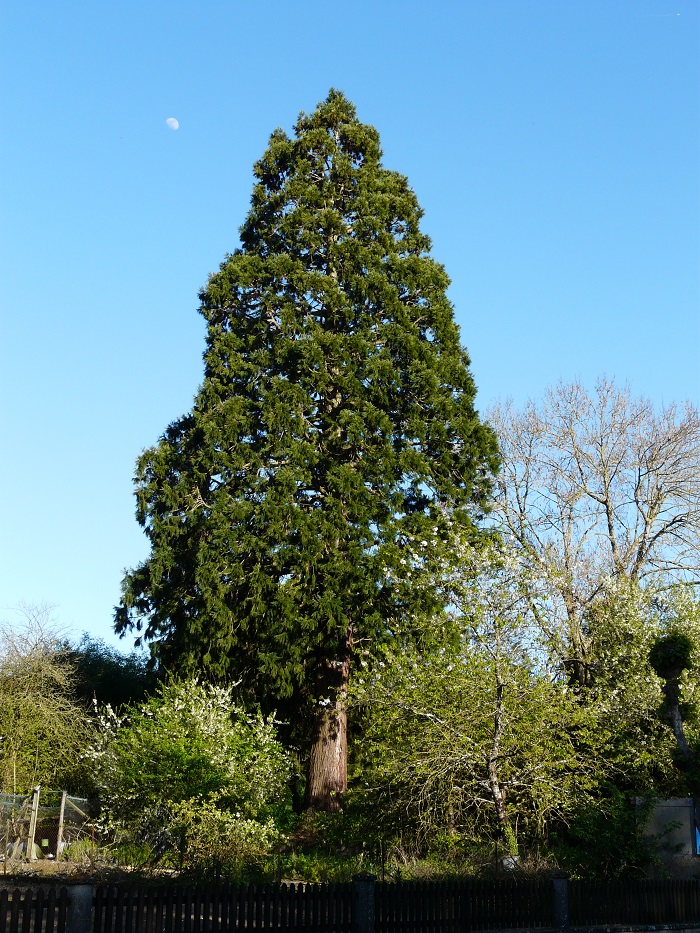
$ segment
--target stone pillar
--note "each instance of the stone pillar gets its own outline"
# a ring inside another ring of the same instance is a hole
[[[353,876],[353,933],[375,933],[375,891],[376,875],[364,873]]]
[[[92,885],[73,885],[68,888],[68,902],[66,918],[66,933],[93,933],[93,907],[94,889]]]
[[[566,872],[555,872],[552,877],[553,893],[553,905],[554,925],[558,933],[568,933],[569,929],[568,888],[568,876]]]

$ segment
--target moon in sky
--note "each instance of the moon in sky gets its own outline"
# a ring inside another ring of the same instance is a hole
[[[165,120],[167,126],[172,130],[177,130],[179,127],[179,122],[175,117],[170,117]]]

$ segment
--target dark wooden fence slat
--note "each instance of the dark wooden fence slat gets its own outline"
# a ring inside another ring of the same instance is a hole
[[[282,929],[280,913],[281,915],[281,887],[278,885],[271,887],[270,925],[271,930]]]
[[[318,933],[318,926],[319,922],[318,915],[318,890],[319,886],[316,884],[309,886],[306,899],[307,917],[307,929],[312,933]]]
[[[5,888],[5,890],[0,891],[0,930],[6,930],[8,927],[8,915],[10,908],[9,892]]]
[[[210,886],[206,886],[200,890],[200,902],[199,913],[200,925],[199,929],[200,933],[212,933],[211,926],[211,894],[212,890]]]
[[[406,927],[410,927],[412,909],[412,888],[410,883],[406,883],[404,888],[403,895],[397,899],[398,917],[403,922],[402,929]]]
[[[56,916],[57,892],[57,888],[52,886],[48,892],[46,908],[46,933],[53,933],[55,928]],[[2,925],[0,923],[0,929],[2,929]]]
[[[144,928],[145,894],[142,888],[138,888],[135,893],[134,903],[130,914],[133,924],[133,933],[145,933]]]
[[[195,888],[193,891],[193,933],[203,933],[203,927],[202,923],[203,909],[202,910],[203,894],[201,888]]]
[[[19,889],[15,889],[12,893],[11,898],[10,924],[9,928],[12,933],[18,933],[19,929],[21,893]]]
[[[192,889],[190,885],[185,888],[183,908],[183,933],[192,933],[192,911],[193,907],[192,902]]]
[[[66,921],[68,905],[68,891],[66,887],[62,887],[60,891],[59,900],[58,918],[57,929],[57,933],[66,933]]]
[[[282,925],[282,929],[287,930],[292,930],[296,929],[296,886],[292,884],[285,887],[285,899],[283,915],[284,921]]]
[[[227,903],[225,886],[218,884],[216,892],[215,906],[216,930],[224,932],[228,929],[227,918]]]
[[[165,912],[163,928],[164,933],[173,933],[174,928],[179,928],[181,924],[182,898],[181,888],[178,886],[176,889],[168,891],[168,895],[165,908]],[[177,927],[175,927],[175,917],[177,917]]]
[[[105,912],[103,929],[105,933],[115,933],[119,928],[119,919],[117,915],[118,893],[114,886],[110,885],[107,889],[104,901],[104,906]]]
[[[157,889],[154,907],[154,912],[152,928],[153,933],[163,933],[165,921],[165,915],[167,911],[169,898],[167,890],[162,886]]]
[[[222,885],[217,885],[214,890],[214,893],[212,905],[212,913],[214,930],[219,931],[224,931],[224,926],[222,914],[222,907],[224,899]]]
[[[22,897],[21,914],[22,916],[21,933],[31,933],[32,917],[32,913],[31,909],[32,905],[32,891],[25,891]]]
[[[152,920],[153,898],[153,891],[149,888],[142,889],[142,917],[138,933],[152,933]]]
[[[185,933],[198,933],[199,929],[198,916],[199,902],[195,888],[188,885],[186,897],[184,922],[183,925]]]
[[[322,933],[324,928],[323,923],[322,911],[324,906],[321,894],[321,885],[317,884],[312,887],[311,895],[312,929],[313,933]]]
[[[212,933],[210,914],[211,908],[211,889],[207,886],[201,891],[201,899],[199,915],[201,919],[201,925],[200,927],[201,933]]]
[[[211,903],[211,919],[212,929],[215,933],[219,933],[222,929],[220,913],[221,891],[221,886],[217,883],[212,890]]]
[[[319,917],[319,923],[322,930],[328,930],[336,933],[336,928],[333,922],[332,915],[332,893],[329,889],[329,887],[326,883],[325,885],[319,885],[318,895],[320,908]]]
[[[286,930],[292,928],[291,907],[291,901],[292,889],[288,884],[282,887],[280,894],[281,905],[280,924],[280,929]]]
[[[144,889],[144,933],[154,933],[155,923],[155,915],[157,907],[157,889],[149,888]]]
[[[94,933],[102,933],[106,930],[110,920],[108,908],[105,906],[106,894],[104,888],[100,886],[95,891],[93,921],[93,929]]]
[[[235,921],[234,929],[239,930],[244,929],[244,913],[245,909],[244,900],[244,891],[238,888],[234,892],[233,914]]]
[[[131,929],[127,924],[127,914],[129,909],[130,899],[129,892],[119,887],[116,894],[114,925],[114,933],[127,933]]]
[[[42,933],[44,920],[45,899],[46,897],[44,890],[40,888],[36,893],[32,904],[31,899],[29,905],[30,909],[27,912],[30,918],[29,929],[38,933]],[[31,919],[32,912],[34,917],[34,921],[32,926]],[[33,912],[31,909],[33,906]]]

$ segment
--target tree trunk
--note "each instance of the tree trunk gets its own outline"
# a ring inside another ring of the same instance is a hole
[[[310,759],[307,804],[308,809],[330,812],[340,810],[343,796],[347,789],[347,703],[345,698],[337,697],[335,702],[326,707],[319,709]]]
[[[492,756],[488,762],[488,779],[489,787],[495,808],[499,830],[507,849],[508,855],[512,856],[517,855],[517,848],[513,831],[510,822],[505,800],[505,794],[500,784],[497,763]]]
[[[316,679],[319,693],[316,708],[316,721],[310,758],[306,805],[308,809],[327,812],[337,811],[341,808],[343,796],[347,789],[347,692],[350,668],[350,653],[352,642],[352,633],[349,629],[346,635],[343,657],[319,663]]]
[[[673,731],[677,746],[677,763],[683,768],[687,769],[693,764],[694,756],[685,735],[683,722],[680,710],[680,685],[677,677],[669,677],[664,682],[663,690],[666,698],[667,712],[667,717]]]
[[[500,742],[503,730],[503,700],[504,686],[497,674],[496,707],[494,713],[494,728],[491,752],[487,760],[488,780],[489,787],[494,804],[499,828],[503,840],[506,846],[508,856],[517,856],[518,852],[516,839],[510,822],[505,800],[505,793],[500,782],[498,767],[500,756]]]
[[[581,610],[577,605],[572,593],[564,593],[564,599],[567,615],[569,631],[569,656],[565,659],[564,664],[570,686],[579,692],[590,685],[590,673],[587,659],[588,649],[581,621]]]

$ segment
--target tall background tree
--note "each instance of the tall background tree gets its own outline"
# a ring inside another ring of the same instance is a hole
[[[226,259],[200,296],[207,327],[204,380],[191,412],[171,424],[159,442],[139,459],[136,480],[139,519],[152,545],[148,560],[127,574],[115,624],[120,633],[136,626],[153,645],[161,665],[185,673],[202,670],[213,680],[235,679],[268,710],[283,701],[297,723],[306,723],[310,754],[307,802],[312,808],[335,809],[346,787],[348,678],[358,647],[385,641],[395,626],[432,611],[441,596],[425,574],[421,587],[389,569],[400,568],[408,536],[433,540],[432,560],[450,547],[451,528],[472,530],[486,505],[497,460],[496,438],[474,409],[475,388],[446,291],[449,277],[430,255],[430,241],[420,230],[421,209],[405,177],[382,167],[377,130],[359,122],[351,102],[334,90],[311,115],[301,114],[292,137],[277,129],[256,168],[251,210],[241,230],[241,248]]]
[[[149,659],[145,653],[136,651],[124,654],[101,641],[91,637],[86,633],[72,650],[71,656],[75,666],[77,695],[89,707],[108,705],[117,710],[141,701],[158,686],[157,673],[149,665]]]

